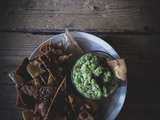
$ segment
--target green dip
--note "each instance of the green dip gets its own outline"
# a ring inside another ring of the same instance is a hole
[[[113,72],[110,69],[105,63],[106,62],[106,58],[98,56],[98,55],[92,53],[88,53],[84,55],[76,62],[76,63],[73,68],[72,74],[73,80],[73,84],[74,82],[75,86],[80,93],[87,98],[94,99],[99,99],[103,97],[106,97],[115,90],[116,87],[117,89],[117,82],[114,78]]]

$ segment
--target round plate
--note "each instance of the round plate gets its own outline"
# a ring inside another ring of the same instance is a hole
[[[71,32],[71,33],[74,38],[78,43],[82,49],[86,52],[94,51],[98,50],[99,51],[103,51],[109,54],[115,58],[120,58],[116,51],[106,42],[100,38],[95,36],[94,35],[82,32]],[[127,89],[127,82],[122,85],[108,98],[103,106],[104,106],[103,113],[104,111],[104,119],[107,120],[114,120],[117,116],[121,109],[124,103],[126,95]],[[43,42],[39,47],[34,50],[30,57],[30,59],[34,58],[38,53],[40,46],[51,40],[53,43],[57,43],[62,41],[64,38],[64,33],[62,33],[54,36]]]

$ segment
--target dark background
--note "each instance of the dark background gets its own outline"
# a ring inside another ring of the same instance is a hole
[[[86,0],[4,0],[6,1],[1,0],[0,3],[0,120],[19,120],[19,114],[16,109],[15,102],[16,97],[14,85],[8,78],[8,72],[14,70],[24,57],[29,56],[31,53],[39,44],[55,34],[62,33],[66,27],[72,30],[89,32],[102,38],[108,42],[118,52],[121,57],[126,59],[128,70],[128,88],[127,97],[123,108],[117,119],[118,120],[159,120],[160,118],[160,79],[159,75],[160,75],[160,19],[160,4],[159,0]]]

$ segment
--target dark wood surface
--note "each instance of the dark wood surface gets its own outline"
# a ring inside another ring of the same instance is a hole
[[[132,1],[126,0],[57,0],[14,0],[16,1],[7,0],[0,4],[0,14],[1,12],[0,21],[0,119],[5,120],[19,120],[19,114],[15,105],[16,94],[14,84],[8,79],[8,72],[15,70],[16,66],[21,62],[24,57],[29,56],[34,49],[41,43],[53,35],[63,32],[66,26],[72,30],[89,32],[102,38],[110,44],[118,52],[121,57],[126,59],[128,70],[128,88],[127,97],[123,108],[117,119],[118,120],[160,120],[160,97],[159,93],[160,89],[159,85],[160,49],[160,16],[159,12],[160,10],[158,0],[136,0]]]
[[[9,0],[4,0],[6,4],[1,4],[1,9],[5,9],[0,11],[2,16],[0,20],[1,27],[0,28],[1,31],[26,31],[30,32],[41,31],[46,31],[51,32],[60,31],[67,27],[71,29],[93,31],[98,32],[154,32],[160,32],[159,27],[160,27],[159,0],[112,0],[59,0],[13,0],[15,1]]]

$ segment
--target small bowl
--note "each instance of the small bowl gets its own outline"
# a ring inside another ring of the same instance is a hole
[[[73,76],[73,72],[75,64],[79,61],[80,58],[90,53],[95,55],[101,57],[105,58],[109,60],[114,60],[115,58],[109,54],[103,51],[93,51],[85,53],[78,59],[77,60],[73,66],[71,73],[71,80],[74,87],[78,92],[80,95],[87,99],[96,100],[102,100],[104,98],[106,99],[110,94],[106,97],[99,98],[92,98],[86,97],[83,93],[78,90],[74,82],[73,83],[74,79]],[[113,74],[113,79],[116,80],[115,76]],[[113,73],[112,69],[111,72]]]

